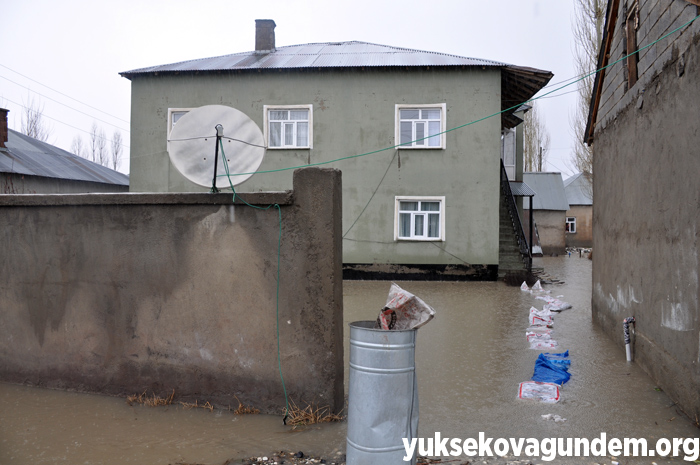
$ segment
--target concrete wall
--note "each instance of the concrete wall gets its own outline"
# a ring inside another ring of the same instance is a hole
[[[0,243],[0,380],[118,395],[140,393],[147,389],[163,396],[174,392],[178,400],[207,400],[220,405],[238,407],[236,399],[270,412],[278,412],[285,405],[277,358],[276,303],[279,215],[275,206],[263,211],[242,204],[239,198],[234,205],[230,194],[123,194],[28,196],[0,195],[0,216],[3,220]],[[293,192],[247,194],[244,199],[258,206],[279,204],[282,219],[279,297],[279,331],[282,366],[288,394],[298,405],[314,401],[339,411],[343,406],[343,360],[341,228],[341,176],[338,170],[313,168],[294,172]]]
[[[627,93],[636,92],[638,96],[632,100],[618,99],[618,110],[606,126],[596,131],[594,145],[594,213],[593,318],[620,346],[619,356],[623,358],[622,319],[629,316],[636,317],[635,359],[671,398],[695,421],[700,415],[700,335],[698,235],[700,228],[700,186],[698,182],[700,134],[697,123],[700,119],[700,20],[668,39],[669,61],[661,56],[648,67],[654,70]],[[643,31],[660,22],[675,24],[667,15],[672,9],[696,13],[696,8],[683,1],[654,2],[655,14],[646,15],[651,24],[641,23]]]
[[[102,192],[129,192],[129,186],[92,182],[71,180],[36,176],[32,176],[10,173],[0,173],[0,194],[30,194],[79,193]]]
[[[565,242],[567,247],[578,247],[589,248],[593,246],[592,230],[592,223],[593,207],[590,205],[571,205],[565,216],[568,217],[576,217],[576,232],[574,233],[565,232]]]
[[[245,113],[262,129],[263,105],[313,104],[313,150],[268,150],[260,171],[322,162],[394,146],[395,104],[446,104],[446,126],[452,128],[501,111],[501,74],[499,69],[431,70],[308,70],[290,71],[270,70],[214,74],[138,76],[132,80],[131,191],[198,191],[207,190],[189,182],[170,164],[166,144],[167,108],[187,108],[215,104],[231,106]],[[500,117],[495,117],[446,134],[446,150],[389,150],[333,164],[343,172],[344,198],[343,221],[345,237],[343,244],[344,262],[359,264],[387,264],[498,265]],[[394,208],[396,195],[446,196],[446,241],[438,243],[394,241]],[[291,171],[275,173],[258,173],[239,187],[240,192],[290,188]]]

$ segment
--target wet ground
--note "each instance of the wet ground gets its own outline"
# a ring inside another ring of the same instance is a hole
[[[501,283],[462,283],[404,282],[398,283],[436,308],[436,318],[418,331],[416,359],[420,401],[419,437],[433,437],[438,430],[443,437],[476,437],[480,431],[493,438],[598,437],[605,431],[609,437],[645,438],[652,442],[659,438],[698,437],[700,432],[673,404],[636,364],[626,363],[624,351],[591,323],[591,261],[576,257],[541,258],[537,264],[565,283],[545,287],[575,306],[555,317],[554,337],[560,345],[557,351],[570,350],[572,379],[562,389],[562,401],[553,405],[517,400],[518,383],[530,379],[538,352],[529,349],[525,337],[529,307],[543,305],[530,294]],[[252,415],[239,416],[227,411],[188,410],[175,406],[153,408],[129,405],[122,399],[0,384],[0,464],[165,464],[188,463],[220,465],[227,461],[275,455],[281,451],[303,453],[332,461],[341,457],[345,449],[345,423],[327,424],[294,429],[283,425],[280,416]],[[389,282],[345,282],[345,322],[375,318],[385,301]],[[678,459],[618,459],[619,463],[689,463]],[[612,463],[613,458],[559,459],[551,463]],[[567,419],[565,423],[543,420],[541,414],[555,414]]]

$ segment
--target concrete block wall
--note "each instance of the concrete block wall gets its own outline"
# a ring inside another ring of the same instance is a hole
[[[236,399],[267,412],[280,412],[285,404],[277,357],[277,320],[282,370],[290,398],[299,405],[316,402],[337,411],[343,408],[343,363],[341,209],[341,176],[338,170],[310,168],[294,172],[293,191],[242,195],[246,201],[257,206],[280,205],[266,210],[251,208],[229,194],[132,194],[0,195],[0,257],[0,381],[124,396],[145,391],[164,396],[174,391],[176,400],[206,400],[222,406],[238,406]],[[277,268],[281,213],[281,249],[279,257],[279,316],[277,312]]]
[[[700,19],[650,46],[654,42],[695,18],[700,12],[700,7],[683,0],[639,0],[639,26],[637,30],[637,46],[640,50],[638,58],[638,82],[628,89],[625,65],[625,60],[615,62],[623,57],[625,34],[625,14],[627,4],[631,5],[632,0],[620,0],[617,23],[615,28],[612,46],[608,63],[614,63],[605,70],[605,77],[597,119],[596,130],[603,129],[613,121],[622,110],[632,104],[643,104],[643,95],[654,80],[666,66],[675,61],[690,45],[694,36],[700,32]]]
[[[671,44],[670,49],[678,48],[678,57],[663,68],[643,96],[643,106],[631,105],[625,108],[605,128],[597,128],[594,144],[594,169],[595,173],[593,231],[594,250],[592,312],[593,318],[619,346],[619,356],[624,360],[622,320],[633,315],[636,319],[634,346],[635,360],[694,422],[700,417],[700,264],[697,233],[700,229],[700,185],[697,179],[700,168],[698,122],[700,118],[700,34],[696,34],[689,46],[683,50],[679,42]],[[685,64],[684,73],[678,73],[681,57]],[[658,5],[669,3],[659,0]]]

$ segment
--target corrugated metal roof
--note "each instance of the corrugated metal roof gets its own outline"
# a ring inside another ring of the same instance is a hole
[[[127,78],[139,74],[196,71],[216,71],[273,68],[300,68],[363,67],[450,66],[482,66],[505,67],[512,65],[494,61],[383,45],[357,41],[335,42],[295,45],[280,47],[270,53],[263,53],[252,51],[142,68],[119,73]]]
[[[534,210],[561,210],[565,211],[569,209],[561,173],[555,172],[527,172],[523,174],[523,181],[527,183],[536,193],[533,199]],[[524,208],[529,208],[529,198],[524,198]]]
[[[7,151],[0,151],[0,172],[73,180],[129,186],[129,176],[72,154],[66,151],[13,130],[8,129]]]
[[[570,205],[592,205],[592,186],[589,178],[582,173],[579,173],[570,177],[564,181],[564,186],[567,199]]]
[[[489,67],[501,69],[501,109],[505,111],[501,115],[503,128],[511,128],[522,122],[520,118],[515,117],[513,105],[528,101],[554,77],[551,72],[489,60],[464,57],[449,54],[403,48],[356,41],[305,44],[280,47],[270,52],[258,52],[252,51],[142,68],[119,73],[129,79],[144,75],[217,72],[274,69],[300,70],[307,69],[388,68],[446,67],[450,68],[473,67]]]
[[[525,182],[515,181],[509,181],[511,191],[514,196],[524,196],[524,197],[536,195],[536,192],[529,186]]]

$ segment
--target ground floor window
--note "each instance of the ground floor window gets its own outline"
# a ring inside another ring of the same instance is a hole
[[[576,233],[576,218],[574,217],[567,217],[566,220],[566,232],[571,233]]]
[[[397,196],[395,202],[396,213],[395,214],[395,239],[400,240],[408,240],[445,241],[444,229],[445,221],[445,197],[441,196],[431,197]]]

